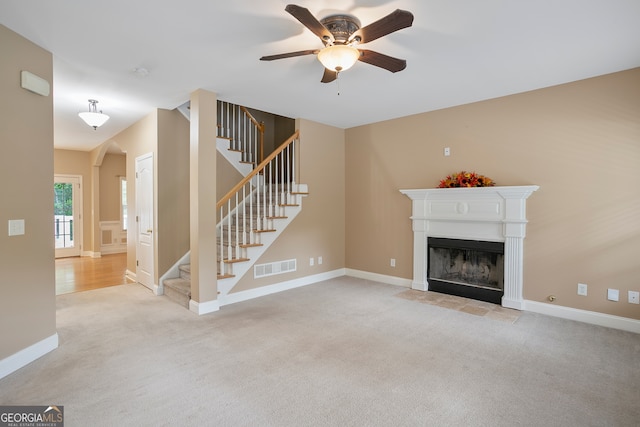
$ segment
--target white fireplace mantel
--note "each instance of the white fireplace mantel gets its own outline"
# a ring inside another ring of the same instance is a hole
[[[410,189],[400,191],[412,200],[412,220],[414,236],[414,261],[412,289],[428,291],[427,269],[428,261],[427,238],[431,237],[504,242],[505,246],[504,257],[504,294],[501,306],[522,310],[524,302],[523,295],[523,242],[526,232],[526,200],[539,186],[497,186],[495,187],[460,188]]]

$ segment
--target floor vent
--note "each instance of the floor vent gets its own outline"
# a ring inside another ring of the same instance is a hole
[[[289,272],[296,271],[297,267],[296,259],[290,259],[292,260],[280,261],[264,264],[254,265],[254,278],[260,278]]]

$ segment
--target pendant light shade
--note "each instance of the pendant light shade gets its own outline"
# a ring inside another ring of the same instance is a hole
[[[103,111],[98,112],[96,105],[98,102],[97,100],[89,99],[89,111],[79,113],[80,118],[84,120],[86,124],[87,124],[97,130],[98,127],[103,125],[109,118],[109,116],[101,112]]]
[[[333,71],[340,72],[348,69],[352,67],[358,59],[361,53],[353,46],[336,44],[323,48],[317,55],[318,59],[326,69]]]

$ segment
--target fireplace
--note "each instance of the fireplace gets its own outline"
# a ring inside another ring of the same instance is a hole
[[[464,291],[466,297],[493,302],[509,308],[522,309],[524,304],[523,293],[523,241],[526,234],[526,200],[539,186],[514,186],[508,187],[451,188],[399,190],[412,200],[412,226],[414,234],[413,289],[451,293],[458,295]],[[451,248],[451,241],[462,246]]]
[[[504,244],[500,242],[477,241],[428,237],[428,255],[427,278],[429,285],[429,290],[454,295],[461,296],[501,305],[501,300],[504,293]]]

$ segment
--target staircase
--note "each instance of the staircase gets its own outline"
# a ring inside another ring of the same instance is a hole
[[[307,195],[306,186],[295,182],[299,175],[298,156],[299,133],[296,132],[256,167],[252,169],[253,159],[261,158],[261,147],[256,143],[238,143],[231,130],[219,129],[218,149],[245,177],[217,203],[218,218],[222,218],[217,225],[217,243],[218,301],[221,306],[225,304],[225,299],[232,289],[302,209],[302,198]],[[191,296],[190,267],[188,253],[176,268],[162,282],[164,295],[188,309]],[[218,118],[219,123],[226,123],[231,113],[223,104],[223,109]],[[246,129],[239,134],[246,138],[252,133]],[[223,141],[228,140],[228,147]],[[258,123],[253,120],[254,127]],[[251,152],[245,152],[248,147]]]

